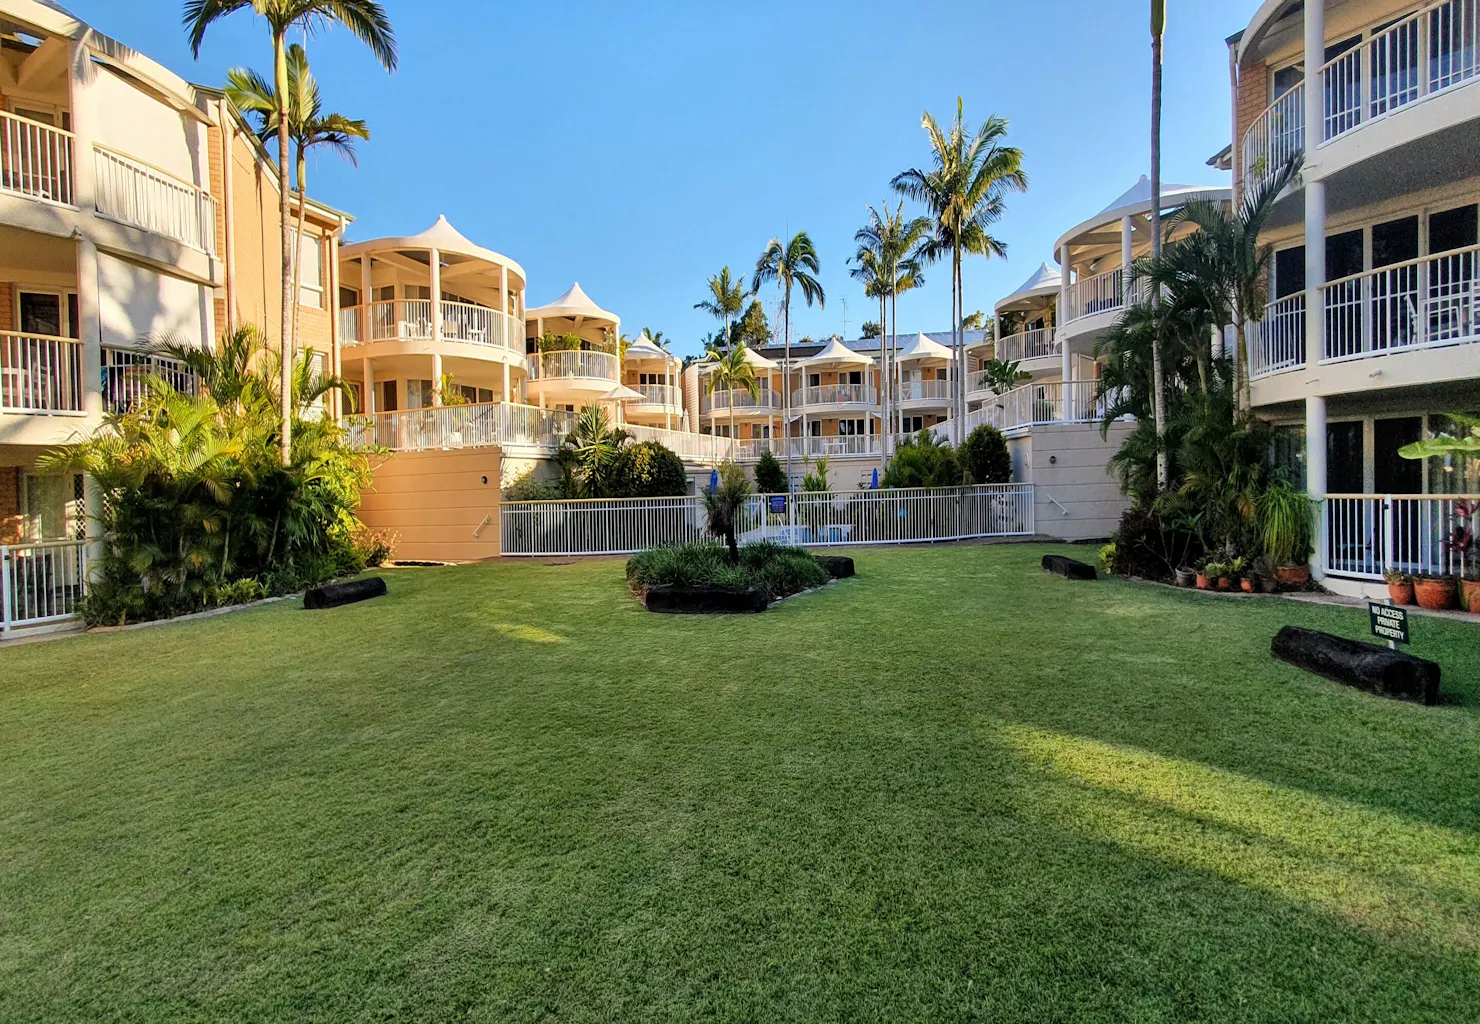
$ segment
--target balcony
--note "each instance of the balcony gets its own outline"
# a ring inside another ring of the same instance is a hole
[[[75,339],[0,331],[0,413],[43,415],[64,414],[79,415],[85,412],[83,353],[82,343]]]
[[[732,409],[739,413],[748,412],[752,414],[758,412],[768,415],[773,411],[779,411],[783,408],[782,393],[768,389],[761,389],[756,396],[743,389],[734,390],[718,390],[703,399],[701,403],[701,414],[717,415],[728,412]]]
[[[904,381],[899,388],[899,402],[902,407],[910,407],[944,405],[950,401],[954,382],[947,380]]]
[[[789,446],[792,459],[810,459],[849,456],[880,455],[882,451],[879,435],[837,435],[743,440],[735,442],[734,457],[737,461],[754,461],[766,450],[779,458],[785,458]]]
[[[207,191],[156,168],[102,147],[95,147],[95,183],[97,211],[99,215],[176,241],[213,256],[217,256],[216,233],[216,202]]]
[[[1098,381],[1071,381],[1028,384],[988,399],[980,409],[968,414],[965,420],[965,434],[984,423],[1004,432],[1053,423],[1098,423],[1103,419],[1111,403],[1106,399],[1097,397]]]
[[[877,393],[873,387],[860,384],[829,384],[798,389],[792,393],[792,408],[828,406],[856,406],[861,405],[871,407],[877,404]]]
[[[1124,304],[1123,269],[1117,268],[1073,282],[1068,289],[1068,305],[1066,321],[1070,322],[1097,314],[1121,309]]]
[[[674,386],[657,384],[639,384],[631,387],[643,396],[641,400],[633,400],[627,404],[629,409],[639,409],[644,407],[675,408],[679,407],[681,403],[681,392],[679,388]]]
[[[522,355],[522,326],[516,332],[513,318],[485,306],[459,302],[443,301],[434,304],[438,307],[435,315],[432,300],[397,300],[371,303],[369,307],[370,341],[430,342],[436,339],[434,316],[441,317],[441,341],[488,346]],[[341,336],[349,344],[362,344],[358,320],[359,306],[341,309]]]
[[[575,415],[562,410],[548,410],[512,403],[479,403],[386,412],[347,417],[344,422],[350,444],[355,447],[374,445],[398,451],[459,448],[498,445],[556,449],[575,426]]]
[[[1480,245],[1413,260],[1339,279],[1324,286],[1325,343],[1319,361],[1333,363],[1432,348],[1480,342]],[[1306,363],[1305,295],[1281,298],[1267,307],[1251,352],[1251,375],[1256,378],[1300,367]]]
[[[996,358],[1003,362],[1020,362],[1046,358],[1058,359],[1062,352],[1062,344],[1053,328],[1040,328],[1017,333],[1002,339],[996,343]]]
[[[0,191],[36,200],[71,206],[73,202],[73,136],[69,132],[5,112],[0,112]]]
[[[151,376],[162,378],[178,391],[189,394],[195,393],[199,382],[196,376],[182,361],[153,354],[126,349],[104,348],[102,352],[102,367],[101,376],[103,407],[106,412],[117,414],[125,413],[137,406],[147,392],[147,378]]]
[[[527,359],[531,383],[556,380],[594,380],[606,385],[605,390],[618,381],[621,366],[617,357],[609,353],[596,351],[566,350],[530,354]]]
[[[1242,178],[1245,191],[1252,192],[1278,169],[1305,149],[1305,85],[1300,83],[1283,94],[1258,117],[1246,132],[1242,142]]]

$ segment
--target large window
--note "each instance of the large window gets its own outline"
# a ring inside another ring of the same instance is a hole
[[[24,539],[31,542],[79,539],[85,535],[85,518],[83,502],[83,477],[70,475],[41,475],[25,474],[22,480],[22,514]]]
[[[299,265],[300,281],[299,304],[313,308],[326,308],[324,300],[323,245],[321,237],[306,232],[300,237],[295,229],[293,239]]]

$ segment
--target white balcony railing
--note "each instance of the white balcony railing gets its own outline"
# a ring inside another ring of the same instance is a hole
[[[590,378],[617,383],[620,373],[620,363],[616,356],[606,352],[592,351],[566,350],[530,354],[527,361],[531,380]]]
[[[478,403],[386,412],[346,417],[345,422],[351,444],[357,447],[373,445],[395,450],[451,449],[493,445],[556,449],[574,427],[575,414],[562,410],[547,410],[511,403]]]
[[[798,389],[792,393],[792,407],[827,405],[850,405],[863,404],[872,406],[877,403],[877,395],[874,388],[863,384],[829,384]]]
[[[630,405],[655,405],[671,407],[676,407],[680,404],[678,388],[670,385],[654,384],[641,384],[631,386],[644,397],[640,402],[635,400]]]
[[[996,345],[996,358],[1003,362],[1016,362],[1041,358],[1058,357],[1062,351],[1062,344],[1057,337],[1054,328],[1041,328],[1016,333],[998,341]]]
[[[73,137],[70,132],[6,112],[0,112],[0,191],[67,205],[73,205]]]
[[[1447,0],[1428,6],[1377,32],[1362,44],[1338,56],[1321,68],[1324,107],[1323,140],[1330,141],[1373,119],[1475,78],[1477,70],[1477,50],[1480,46],[1480,0]]]
[[[0,546],[0,637],[14,629],[47,625],[74,618],[85,592],[88,574],[86,541],[70,540]]]
[[[339,338],[342,346],[351,346],[360,344],[358,307],[340,308],[339,315]]]
[[[1480,341],[1477,310],[1480,306],[1480,247],[1471,247],[1380,268],[1331,282],[1324,289],[1326,328],[1324,355],[1326,361],[1365,357],[1403,350]]]
[[[75,414],[84,412],[84,378],[82,343],[74,339],[0,331],[0,412],[36,414]]]
[[[1379,581],[1389,569],[1415,575],[1459,575],[1473,568],[1478,552],[1467,555],[1449,542],[1457,528],[1466,527],[1472,531],[1480,530],[1480,496],[1412,495],[1328,495],[1323,502],[1324,566],[1327,573]]]
[[[1250,344],[1251,377],[1258,377],[1303,365],[1306,360],[1305,338],[1306,334],[1305,316],[1306,304],[1304,293],[1298,293],[1269,303]]]
[[[194,394],[199,383],[196,376],[182,361],[153,354],[124,349],[104,348],[102,352],[102,366],[101,375],[103,406],[106,412],[123,413],[135,407],[147,392],[146,379],[151,376],[161,377],[179,392]]]
[[[512,318],[489,307],[462,302],[442,301],[435,304],[430,300],[386,300],[372,303],[369,308],[370,337],[374,341],[432,341],[436,336],[435,316],[441,316],[441,340],[499,347],[522,354],[522,331],[514,329]],[[341,336],[351,343],[359,342],[358,307],[341,308]]]
[[[1105,399],[1096,397],[1098,383],[1094,381],[1071,381],[1066,385],[1062,382],[1028,384],[985,400],[981,408],[968,414],[965,420],[966,434],[979,425],[988,424],[1002,431],[1058,422],[1075,423],[1094,423],[1103,419],[1109,404]]]
[[[714,464],[726,460],[743,458],[742,452],[753,442],[739,441],[733,442],[727,437],[650,427],[624,423],[621,428],[637,442],[654,441],[661,443],[687,461]],[[758,456],[760,451],[755,451],[753,458]]]
[[[703,398],[701,402],[701,414],[714,414],[727,412],[731,409],[740,410],[749,409],[772,410],[781,410],[783,406],[782,393],[762,387],[756,396],[743,389],[727,390],[718,390]]]
[[[95,147],[95,183],[97,210],[100,215],[174,240],[216,256],[216,202],[209,192],[141,162],[101,147]]]
[[[1246,132],[1242,141],[1242,157],[1241,166],[1244,190],[1251,192],[1293,157],[1305,151],[1305,87],[1303,81],[1282,94],[1256,119]]]
[[[937,402],[944,403],[949,401],[952,395],[954,382],[949,380],[923,380],[901,382],[898,389],[899,402],[904,403]]]
[[[1066,320],[1070,321],[1107,311],[1117,310],[1123,307],[1123,273],[1121,267],[1073,282],[1068,289],[1068,313]]]

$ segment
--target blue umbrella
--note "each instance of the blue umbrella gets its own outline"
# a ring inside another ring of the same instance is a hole
[[[879,475],[877,467],[872,470],[871,489],[879,489]]]
[[[717,470],[712,468],[710,480],[710,491],[717,490],[719,482],[719,476]]]

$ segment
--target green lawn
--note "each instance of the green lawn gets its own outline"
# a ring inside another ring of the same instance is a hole
[[[1419,619],[1416,650],[1441,661],[1452,703],[1430,709],[1359,694],[1271,661],[1269,639],[1286,622],[1363,636],[1366,612],[1269,600],[1227,601],[1121,581],[1075,584],[1038,573],[1043,546],[970,546],[856,551],[861,577],[790,601],[760,617],[663,617],[646,614],[625,592],[620,561],[388,570],[389,598],[319,614],[285,603],[203,621],[0,650],[0,1021],[491,1021],[680,1020],[1305,1021],[1480,1021],[1480,627]]]

